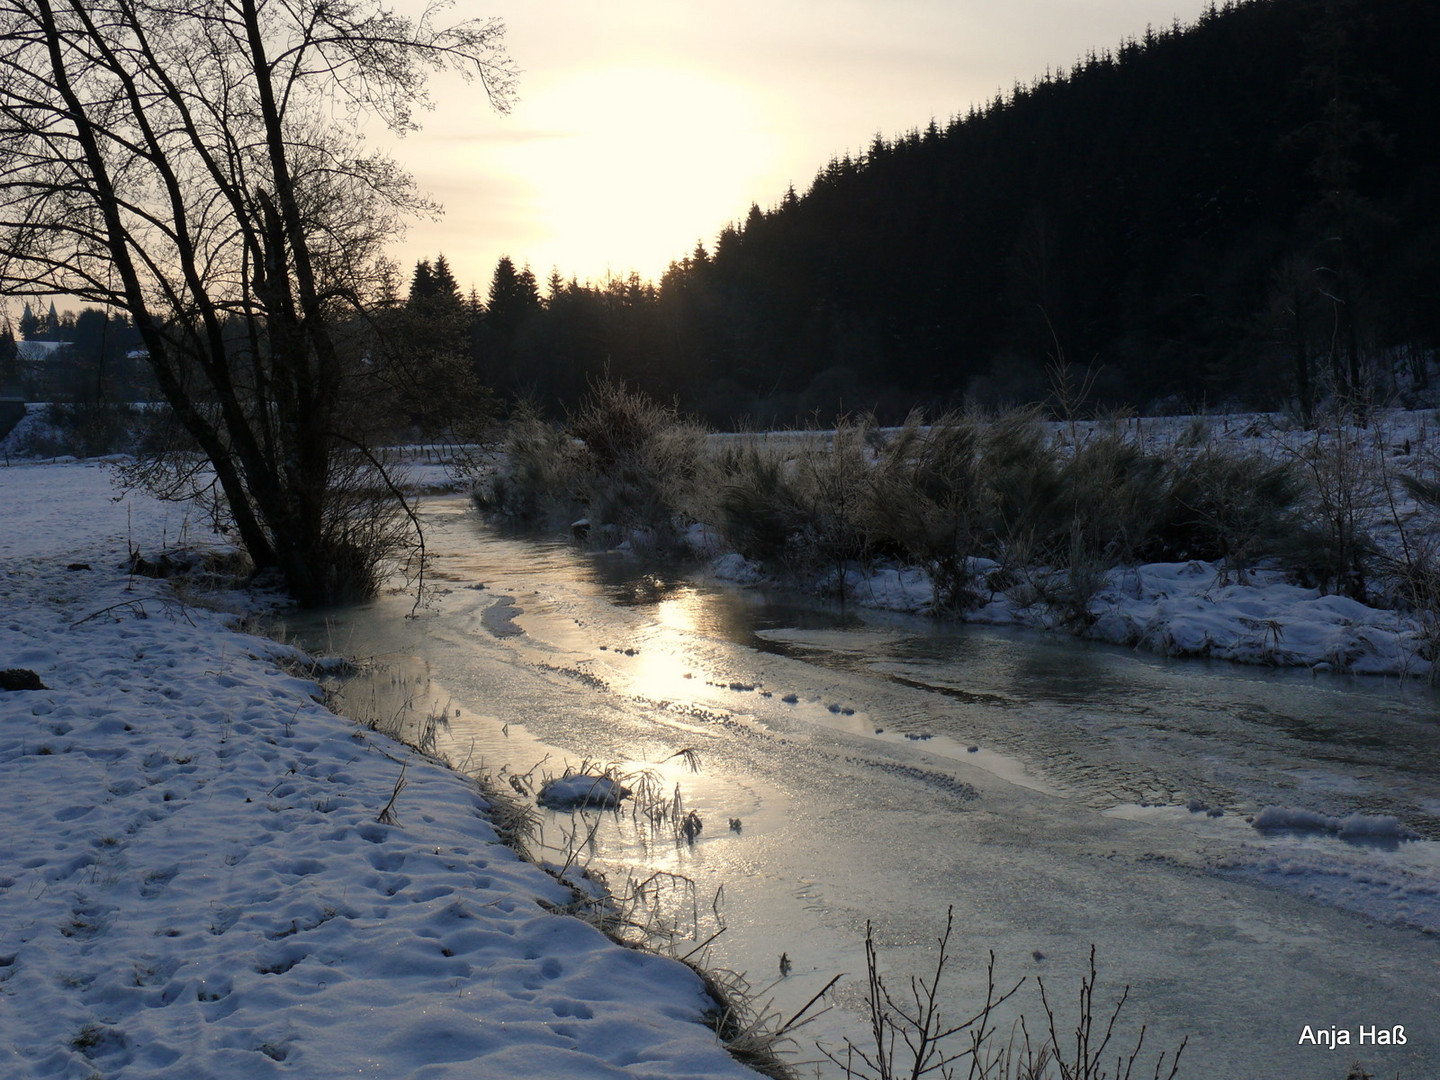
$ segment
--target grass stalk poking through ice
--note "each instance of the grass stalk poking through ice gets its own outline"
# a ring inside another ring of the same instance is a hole
[[[996,1038],[1003,1006],[1016,996],[1026,979],[1021,978],[1004,991],[997,986],[994,953],[989,956],[986,998],[969,1018],[957,1023],[945,1014],[941,986],[950,963],[955,911],[950,909],[929,976],[912,976],[905,990],[893,992],[882,974],[872,924],[866,924],[867,996],[870,1040],[867,1046],[846,1039],[843,1049],[818,1048],[827,1059],[844,1070],[846,1080],[914,1080],[931,1075],[972,1080],[1134,1080],[1147,1032],[1143,1026],[1129,1052],[1117,1052],[1113,1072],[1106,1066],[1117,1023],[1129,997],[1129,986],[1124,987],[1108,1017],[1097,1013],[1095,995],[1098,982],[1095,949],[1091,949],[1088,976],[1082,978],[1073,1037],[1058,1016],[1042,981],[1037,979],[1044,1018],[1043,1038],[1034,1044],[1023,1014],[1014,1021],[1008,1038]],[[1173,1052],[1161,1051],[1154,1064],[1153,1080],[1175,1080],[1186,1043],[1184,1039]]]

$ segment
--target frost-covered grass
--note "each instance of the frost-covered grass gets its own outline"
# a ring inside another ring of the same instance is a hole
[[[493,515],[529,524],[566,524],[581,518],[580,529],[597,539],[627,536],[652,546],[667,547],[675,543],[674,526],[694,518],[699,510],[691,501],[706,488],[700,475],[705,461],[705,432],[669,407],[660,405],[607,379],[600,381],[562,427],[553,425],[524,405],[512,417],[507,432],[503,466],[480,479],[475,491],[477,501]]]
[[[730,1058],[701,1018],[715,1006],[696,972],[671,960],[618,946],[591,926],[546,909],[570,901],[571,891],[502,844],[475,784],[431,759],[326,711],[314,681],[290,673],[303,658],[285,646],[235,630],[233,617],[179,603],[167,582],[126,575],[127,553],[216,540],[185,520],[182,509],[131,496],[117,502],[106,469],[73,464],[0,467],[0,668],[32,669],[47,689],[0,692],[0,782],[8,807],[0,833],[0,1074],[7,1078],[416,1077],[735,1078],[754,1075]]]
[[[710,437],[699,454],[693,425],[610,385],[569,429],[555,429],[525,415],[483,504],[514,517],[581,516],[592,544],[650,546],[666,535],[685,538],[720,578],[796,585],[864,605],[1052,628],[1168,654],[1357,672],[1431,675],[1440,651],[1440,449],[1432,413],[1377,410],[1362,416],[1337,416],[1308,431],[1275,416],[1112,417],[1047,423],[1036,410],[913,418],[900,429],[881,429],[861,418],[832,431]]]

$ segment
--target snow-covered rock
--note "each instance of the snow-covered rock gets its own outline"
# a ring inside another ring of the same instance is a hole
[[[631,794],[630,790],[614,779],[605,775],[581,773],[546,781],[541,787],[536,800],[543,805],[555,808],[614,807]]]

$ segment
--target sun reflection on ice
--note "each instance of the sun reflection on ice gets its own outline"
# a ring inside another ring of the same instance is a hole
[[[688,701],[696,697],[705,680],[704,673],[698,670],[695,659],[677,648],[678,644],[697,632],[699,627],[697,614],[703,604],[692,589],[682,589],[661,600],[648,610],[656,625],[643,645],[635,650],[634,657],[627,657],[625,669],[632,680],[632,689],[637,695],[653,701]]]

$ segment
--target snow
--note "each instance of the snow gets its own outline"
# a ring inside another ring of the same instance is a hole
[[[1344,840],[1327,828],[1285,829],[1267,833],[1264,844],[1243,844],[1213,862],[1212,869],[1223,877],[1256,883],[1298,894],[1319,905],[1351,911],[1372,924],[1420,931],[1428,935],[1440,933],[1440,853],[1433,842],[1398,843],[1395,835],[1367,840],[1359,835]],[[1382,860],[1375,857],[1375,847],[1386,848],[1391,857]]]
[[[612,778],[601,774],[579,773],[564,777],[552,779],[543,784],[538,794],[538,801],[543,805],[557,808],[614,807],[631,794],[629,790]]]
[[[124,575],[125,556],[221,542],[181,508],[115,492],[103,465],[71,462],[0,467],[0,668],[33,668],[50,690],[0,692],[0,782],[11,804],[0,830],[0,1077],[37,1077],[466,1076],[749,1077],[698,1021],[710,1004],[695,973],[668,960],[619,948],[585,924],[546,911],[571,899],[571,891],[500,844],[479,792],[461,775],[327,712],[296,651],[237,631],[235,616],[184,603],[167,583]],[[1216,563],[1189,561],[1111,569],[1091,601],[1085,636],[1167,654],[1356,672],[1425,675],[1424,630],[1412,616],[1305,588],[1272,565],[1237,574]],[[1268,807],[1250,822],[1169,807],[1198,829],[1234,830],[1247,838],[1212,868],[1223,875],[1294,890],[1382,923],[1440,932],[1436,844],[1414,842],[1392,814],[1332,817],[1299,807]],[[924,568],[879,565],[846,570],[845,589],[856,602],[899,611],[929,611],[935,594]],[[1053,628],[1053,612],[985,583],[996,564],[977,559],[970,566],[982,603],[967,619]],[[697,526],[688,537],[719,578],[755,585],[766,575]],[[1426,442],[1424,416],[1394,418],[1384,441],[1416,450],[1399,465],[1415,470]],[[516,631],[514,598],[498,597],[481,621],[495,635]],[[411,483],[444,487],[447,465],[419,456]],[[1385,847],[1394,858],[1377,865],[1372,848]]]
[[[1426,675],[1430,669],[1425,628],[1413,617],[1288,583],[1279,571],[1252,571],[1244,584],[1234,582],[1220,563],[1193,561],[1182,564],[1150,564],[1109,570],[1088,608],[1093,621],[1080,634],[1089,639],[1130,646],[1174,657],[1207,657],[1243,663],[1346,671],[1356,674]],[[845,576],[845,591],[852,602],[879,610],[924,613],[934,605],[934,588],[926,571],[916,567],[882,565],[869,570],[850,569]],[[1027,605],[1015,596],[997,593],[977,608],[959,614],[969,622],[1056,628],[1055,615],[1038,604]],[[711,561],[707,572],[714,579],[743,585],[767,582],[764,570],[734,552]]]
[[[33,668],[49,690],[0,692],[0,783],[8,802],[0,832],[0,1074],[8,1078],[411,1077],[721,1078],[754,1075],[730,1058],[700,1018],[712,1005],[695,973],[675,961],[617,946],[587,924],[545,909],[572,899],[568,889],[500,843],[476,786],[456,772],[328,712],[312,680],[285,670],[296,651],[234,629],[235,616],[182,603],[168,583],[124,575],[126,552],[216,541],[177,508],[113,491],[106,469],[81,463],[0,467],[0,666]],[[388,823],[379,818],[404,777]]]
[[[1320,832],[1333,834],[1344,840],[1365,841],[1393,841],[1417,839],[1417,834],[1403,826],[1395,816],[1354,814],[1341,818],[1333,817],[1302,809],[1268,806],[1255,816],[1253,824],[1257,830],[1286,830],[1300,832]]]

